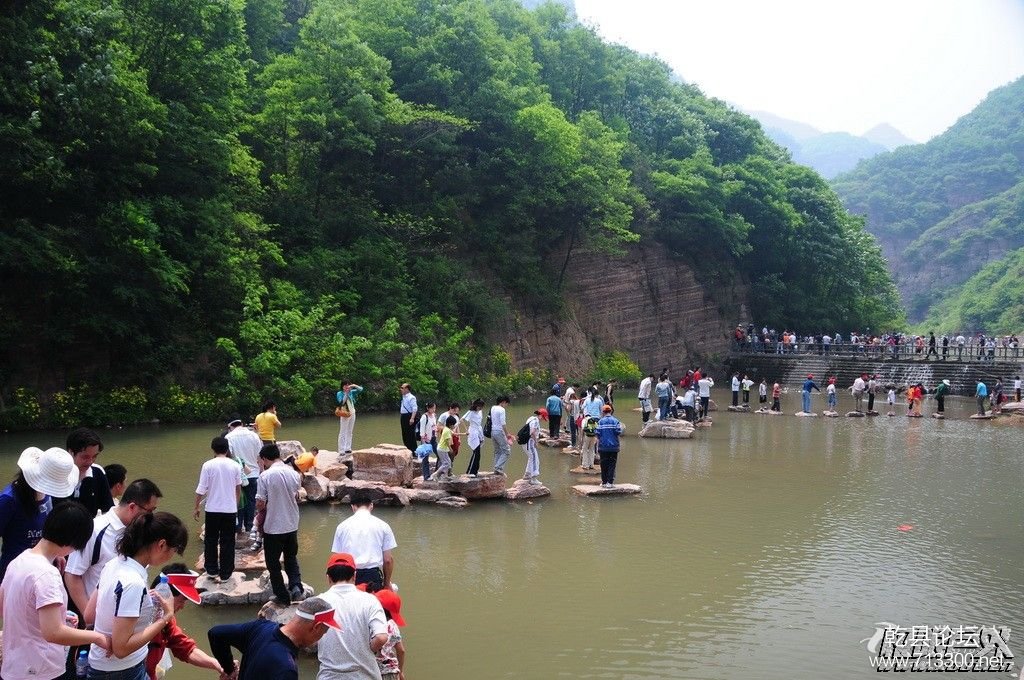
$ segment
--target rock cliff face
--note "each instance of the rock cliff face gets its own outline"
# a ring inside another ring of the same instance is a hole
[[[669,258],[654,245],[642,245],[631,249],[624,258],[580,257],[573,263],[566,288],[566,309],[560,316],[530,312],[511,302],[512,313],[504,330],[505,344],[517,368],[553,369],[576,377],[592,369],[594,352],[623,350],[646,372],[668,367],[675,372],[692,364],[708,364],[720,362],[727,351],[731,330],[736,323],[749,317],[746,288],[735,282],[722,283],[712,291],[697,280],[693,271],[686,263]]]

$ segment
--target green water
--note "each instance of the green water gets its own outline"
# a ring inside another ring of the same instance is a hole
[[[541,477],[553,495],[533,503],[479,502],[464,510],[419,506],[375,511],[393,526],[398,542],[394,578],[403,597],[408,678],[865,678],[874,676],[863,642],[883,620],[904,625],[1005,625],[1019,631],[1024,610],[1024,514],[1020,502],[1023,426],[965,419],[974,403],[952,400],[947,420],[895,418],[836,419],[716,413],[714,425],[688,441],[624,439],[617,481],[639,483],[645,490],[640,497],[592,499],[572,495],[571,458],[548,449],[541,450]],[[126,464],[130,478],[145,475],[155,480],[166,494],[162,506],[189,521],[198,471],[217,426],[152,427],[102,431],[106,447],[98,462]],[[324,590],[323,568],[336,524],[350,514],[347,506],[305,506],[299,535],[303,580]],[[204,631],[214,623],[250,619],[257,609],[188,607],[178,621],[208,649]],[[333,449],[337,425],[335,418],[296,421],[283,414],[282,438]],[[397,415],[358,415],[355,447],[399,440]],[[7,473],[14,475],[16,456],[25,445],[60,445],[62,433],[27,433],[0,437]],[[176,662],[168,678],[215,677]],[[509,473],[520,474],[526,459],[516,446]],[[635,433],[640,414],[622,410],[623,421]],[[528,413],[525,405],[513,407],[509,422],[518,423]],[[193,538],[186,556],[193,561],[202,549]],[[484,450],[484,469],[493,461],[489,442]],[[315,665],[308,661],[301,676],[314,677]],[[797,408],[797,397],[789,394],[783,408]],[[460,454],[455,469],[464,471],[467,460]]]

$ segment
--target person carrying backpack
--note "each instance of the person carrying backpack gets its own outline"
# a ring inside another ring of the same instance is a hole
[[[602,410],[604,415],[597,423],[597,435],[598,447],[601,463],[602,488],[614,488],[614,479],[620,445],[619,438],[624,431],[623,424],[613,416],[611,406],[605,405]]]
[[[517,434],[517,442],[522,446],[527,459],[523,479],[532,484],[540,485],[539,474],[539,459],[537,444],[540,434],[540,420],[548,420],[548,411],[544,408],[535,410],[533,415],[529,417]]]

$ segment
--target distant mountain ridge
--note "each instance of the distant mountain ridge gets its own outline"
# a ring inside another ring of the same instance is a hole
[[[942,134],[923,145],[906,147],[863,161],[852,171],[836,178],[832,183],[850,211],[866,216],[867,228],[879,239],[898,285],[909,319],[943,330],[963,329],[996,332],[1019,331],[1024,324],[1024,296],[1024,284],[1016,287],[1014,280],[1024,281],[1019,265],[1024,257],[1024,161],[1024,77],[990,92],[986,99]],[[1011,304],[992,304],[992,300],[1017,300]]]
[[[914,142],[888,123],[876,125],[860,137],[846,132],[823,132],[809,124],[785,118],[769,112],[750,110],[745,112],[760,122],[766,133],[773,141],[789,150],[795,162],[814,168],[823,176],[829,179],[854,168],[859,161]]]

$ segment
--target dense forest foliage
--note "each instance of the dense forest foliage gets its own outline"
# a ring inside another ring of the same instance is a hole
[[[1024,246],[1024,77],[991,93],[980,105],[941,135],[923,145],[901,148],[863,162],[853,171],[839,177],[832,183],[852,212],[867,216],[867,228],[881,240],[912,320],[947,331],[960,330],[994,331],[1011,328],[1019,331],[1024,322],[1024,316],[1010,317],[980,298],[1003,298],[1001,279],[983,276],[984,286],[966,282],[987,265]],[[942,312],[928,317],[933,304],[947,300]],[[1000,266],[1011,267],[1012,256]],[[953,309],[975,310],[956,314]],[[954,297],[967,305],[953,303]]]
[[[503,300],[557,314],[585,253],[618,253],[640,240],[688,260],[710,286],[725,272],[741,272],[760,322],[809,329],[900,323],[898,300],[877,246],[824,181],[767,139],[756,122],[675,79],[665,63],[604,42],[553,3],[531,11],[508,0],[43,0],[7,3],[0,13],[0,337],[2,397],[8,424],[39,423],[39,392],[52,422],[104,419],[96,410],[183,420],[217,416],[227,407],[252,411],[260,399],[271,394],[292,413],[322,411],[344,375],[380,388],[366,394],[370,405],[392,399],[397,381],[412,380],[423,393],[464,398],[532,379],[515,373],[508,354],[489,342],[488,329],[509,312]]]

